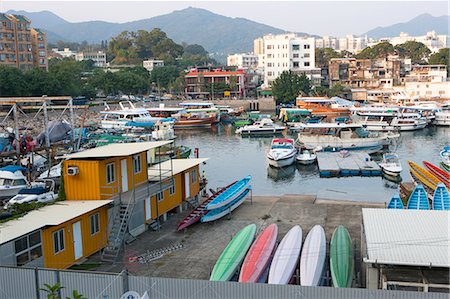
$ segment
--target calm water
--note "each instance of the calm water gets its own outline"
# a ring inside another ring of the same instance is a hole
[[[382,202],[388,201],[391,195],[398,190],[398,184],[380,177],[320,178],[316,165],[305,166],[295,165],[280,169],[269,167],[266,155],[270,147],[272,137],[243,138],[235,134],[232,125],[219,125],[209,129],[203,129],[176,131],[176,144],[188,146],[192,148],[199,148],[200,157],[207,157],[211,159],[203,166],[209,181],[208,188],[214,188],[226,185],[247,175],[252,175],[253,195],[314,194],[323,198],[363,201]],[[391,151],[397,153],[402,161],[403,171],[401,176],[404,181],[411,181],[407,161],[412,160],[420,164],[424,159],[436,164],[440,161],[439,152],[445,144],[449,144],[450,128],[442,127],[431,127],[423,130],[412,132],[402,132],[399,140],[390,147]],[[296,139],[296,133],[288,136]]]

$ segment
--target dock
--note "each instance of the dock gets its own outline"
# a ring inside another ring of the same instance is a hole
[[[317,157],[319,172],[321,177],[344,176],[377,176],[381,175],[381,169],[376,162],[372,161],[370,157],[367,153],[358,152],[354,151],[355,152],[350,151],[348,156],[344,157],[339,153],[335,152],[317,152]]]

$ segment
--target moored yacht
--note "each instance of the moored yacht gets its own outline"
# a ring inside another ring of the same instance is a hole
[[[383,159],[382,161],[379,165],[384,173],[388,175],[396,177],[397,176],[399,176],[402,170],[402,167],[397,154],[391,153],[386,153],[383,155]]]
[[[438,126],[450,126],[450,101],[448,101],[441,106],[439,110],[435,112],[435,117],[434,124]]]
[[[294,163],[297,152],[296,148],[294,146],[294,140],[285,138],[277,138],[272,140],[271,148],[268,153],[267,156],[270,165],[274,167],[283,167],[288,166]]]
[[[272,135],[281,133],[282,131],[286,129],[286,127],[275,124],[270,118],[264,118],[257,121],[256,120],[253,124],[240,127],[234,131],[238,134],[243,135]]]

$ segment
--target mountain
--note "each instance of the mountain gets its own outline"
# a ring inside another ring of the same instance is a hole
[[[435,30],[437,34],[449,34],[448,22],[449,16],[443,15],[445,16],[435,17],[427,13],[418,16],[405,23],[397,23],[389,26],[383,27],[378,27],[369,31],[365,34],[369,37],[376,39],[387,37],[391,37],[398,36],[402,32],[407,33],[412,36],[423,35],[430,31]]]
[[[185,9],[152,18],[123,23],[115,23],[100,21],[94,21],[74,23],[69,22],[48,11],[36,12],[31,13],[23,11],[8,11],[8,13],[15,13],[24,15],[32,19],[32,26],[44,29],[48,34],[48,42],[55,42],[59,39],[66,41],[81,42],[85,40],[91,43],[98,43],[102,40],[109,39],[126,30],[133,31],[142,29],[147,30],[158,28],[166,32],[169,37],[178,43],[185,42],[189,44],[201,44],[208,52],[223,55],[231,53],[252,51],[254,39],[269,33],[278,34],[286,31],[273,27],[242,18],[232,18],[213,13],[207,10],[189,7]]]

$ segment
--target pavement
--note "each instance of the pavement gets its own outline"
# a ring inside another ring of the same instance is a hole
[[[251,223],[256,223],[259,232],[271,223],[277,223],[279,231],[278,236],[279,242],[291,227],[298,224],[302,227],[304,240],[309,230],[318,223],[324,227],[328,244],[335,228],[341,224],[347,227],[354,242],[356,266],[355,273],[360,271],[360,260],[362,207],[384,207],[384,204],[336,201],[325,199],[318,199],[314,196],[289,195],[277,196],[254,196],[252,200],[247,200],[239,208],[232,212],[231,217],[227,216],[217,221],[210,223],[198,223],[180,232],[176,231],[177,223],[190,212],[188,211],[178,214],[169,215],[168,221],[164,222],[160,231],[147,231],[139,236],[132,243],[125,245],[125,249],[115,265],[103,264],[94,271],[119,272],[125,268],[133,275],[208,280],[216,261],[233,236],[242,228]],[[141,263],[135,258],[140,255],[149,256],[145,253],[170,246],[176,244],[182,244],[182,248],[174,250],[153,261]],[[86,263],[98,262],[101,255],[97,254],[87,260]]]

